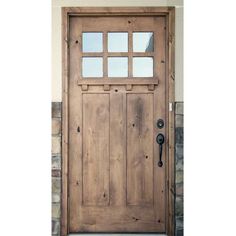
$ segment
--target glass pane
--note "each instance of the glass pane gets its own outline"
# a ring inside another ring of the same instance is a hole
[[[103,50],[103,33],[82,33],[82,51],[85,52],[102,52]]]
[[[153,32],[134,32],[133,35],[133,52],[152,52],[154,51],[153,44]]]
[[[83,57],[82,60],[82,76],[85,77],[103,77],[103,58],[101,57]]]
[[[126,32],[120,33],[122,32],[111,32],[113,33],[108,33],[108,52],[128,52],[128,33]]]
[[[133,77],[153,77],[153,58],[151,57],[133,57]]]
[[[108,77],[128,77],[128,57],[108,57]]]

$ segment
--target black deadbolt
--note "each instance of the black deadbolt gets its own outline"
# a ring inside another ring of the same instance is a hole
[[[164,121],[161,119],[160,118],[157,122],[157,127],[160,128],[160,129],[164,127]]]

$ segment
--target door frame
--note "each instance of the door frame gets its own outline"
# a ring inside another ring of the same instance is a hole
[[[166,106],[169,112],[167,114],[167,131],[168,137],[166,138],[167,144],[167,153],[166,178],[167,193],[166,210],[166,232],[168,236],[174,236],[174,224],[175,214],[174,210],[175,190],[175,175],[174,144],[175,130],[174,113],[175,91],[175,39],[175,7],[63,7],[62,10],[62,184],[61,207],[61,236],[68,236],[69,216],[69,207],[68,203],[69,199],[68,190],[69,185],[68,182],[69,171],[68,166],[68,122],[68,99],[69,61],[68,52],[69,18],[72,16],[165,16],[167,21],[167,31],[166,39],[167,37],[166,52],[167,59],[166,68],[166,77],[168,78],[166,81]]]

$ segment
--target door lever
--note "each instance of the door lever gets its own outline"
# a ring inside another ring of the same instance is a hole
[[[162,134],[158,134],[156,138],[156,141],[159,145],[159,159],[158,166],[161,167],[163,166],[162,157],[162,146],[164,142],[165,138],[164,140],[164,135]]]

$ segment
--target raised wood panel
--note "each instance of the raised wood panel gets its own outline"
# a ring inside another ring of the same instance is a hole
[[[153,205],[153,123],[153,95],[149,94],[127,94],[127,205],[137,205],[141,206],[146,205]]]
[[[109,94],[84,94],[83,97],[83,163],[83,205],[104,206],[109,204]]]

